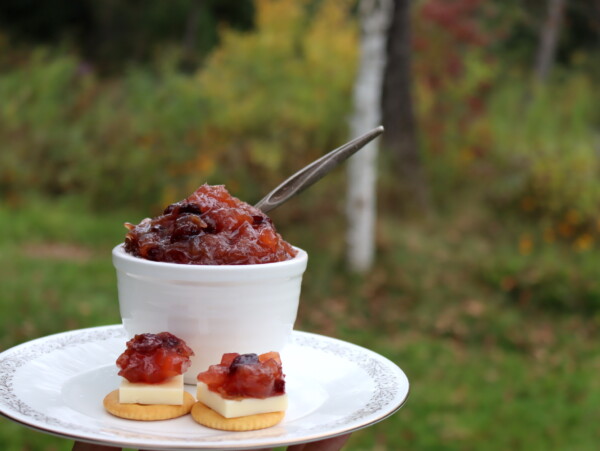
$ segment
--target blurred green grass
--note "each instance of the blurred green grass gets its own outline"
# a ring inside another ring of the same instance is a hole
[[[296,328],[333,336],[373,349],[397,363],[407,374],[412,384],[408,403],[394,416],[372,427],[354,433],[348,445],[349,450],[411,449],[416,450],[596,449],[600,436],[595,413],[600,400],[599,360],[596,345],[600,315],[577,312],[553,311],[522,303],[492,277],[481,276],[509,251],[517,255],[518,234],[509,228],[487,235],[471,233],[492,223],[489,214],[469,206],[450,215],[407,221],[399,228],[396,218],[384,213],[379,224],[378,260],[372,272],[361,277],[344,271],[343,237],[330,232],[344,227],[337,212],[322,216],[318,224],[298,224],[284,220],[279,230],[289,240],[308,250],[311,258],[304,282],[301,306]],[[1,349],[55,332],[119,322],[115,277],[110,258],[111,247],[123,239],[123,221],[139,219],[124,211],[101,213],[90,211],[73,201],[51,202],[34,201],[20,208],[0,206],[0,222],[7,225],[0,243],[2,272]],[[72,442],[34,432],[4,419],[0,420],[0,441],[7,450],[69,450]],[[582,257],[567,249],[561,256],[561,264],[567,269]],[[307,199],[299,198],[290,210],[301,209]],[[535,258],[540,268],[555,261]],[[274,216],[285,216],[287,212],[278,210]]]

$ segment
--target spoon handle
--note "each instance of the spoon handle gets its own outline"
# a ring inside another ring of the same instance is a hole
[[[293,196],[298,194],[319,180],[336,167],[371,141],[383,133],[384,128],[379,126],[317,159],[287,179],[257,203],[255,207],[266,213],[279,206]]]

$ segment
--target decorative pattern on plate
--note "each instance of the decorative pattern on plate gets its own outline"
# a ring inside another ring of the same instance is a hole
[[[380,361],[373,357],[377,354],[355,345],[332,338],[320,339],[316,335],[300,333],[293,336],[293,343],[325,352],[352,362],[365,371],[372,379],[375,384],[376,388],[367,404],[360,409],[350,413],[346,416],[335,421],[327,423],[326,427],[333,427],[357,421],[380,410],[391,402],[398,394],[399,387],[397,383],[397,379],[390,374]],[[311,429],[320,429],[324,425],[319,425]]]
[[[89,432],[97,432],[91,429],[65,422],[58,418],[46,415],[32,408],[21,400],[13,389],[15,371],[23,365],[39,357],[58,350],[62,350],[69,347],[116,338],[126,338],[126,331],[118,325],[91,329],[60,333],[19,345],[6,351],[0,359],[0,397],[6,405],[15,411],[36,421],[44,423],[50,426],[57,426]]]

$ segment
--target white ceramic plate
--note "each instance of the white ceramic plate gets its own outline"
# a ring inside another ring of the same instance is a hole
[[[125,348],[126,334],[121,325],[116,325],[60,333],[21,344],[0,354],[0,413],[12,420],[38,430],[70,439],[123,447],[151,449],[246,449],[282,446],[327,438],[364,428],[388,417],[400,408],[408,396],[409,382],[402,370],[393,362],[370,350],[339,340],[318,335],[294,331],[291,344],[284,349],[282,356],[290,405],[282,424],[263,430],[248,432],[225,432],[208,429],[195,423],[189,415],[173,420],[153,422],[138,422],[116,418],[105,412],[101,399],[120,384],[114,361]],[[186,386],[194,394],[194,386]]]

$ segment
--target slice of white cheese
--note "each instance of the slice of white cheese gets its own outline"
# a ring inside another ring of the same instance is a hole
[[[263,399],[255,398],[243,398],[238,400],[224,399],[217,393],[210,391],[207,385],[202,382],[198,382],[197,389],[197,400],[201,402],[226,418],[232,418],[262,413],[285,411],[288,405],[288,399],[287,394],[279,395]]]
[[[132,383],[123,378],[119,390],[119,403],[130,404],[134,403],[141,404],[154,404],[177,405],[183,404],[183,375],[178,375],[163,382],[155,384],[137,383]]]

